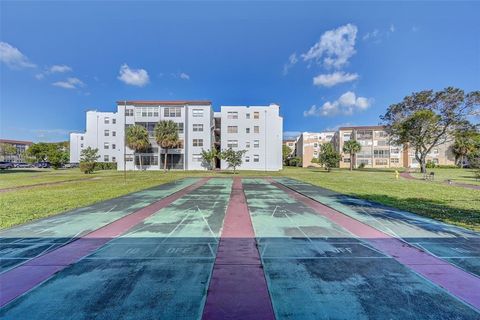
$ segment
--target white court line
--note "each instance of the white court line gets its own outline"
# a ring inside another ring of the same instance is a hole
[[[107,214],[105,213],[110,213],[113,209],[117,207],[119,205],[114,205],[111,209],[104,213]]]
[[[203,220],[206,224],[207,225],[209,230],[216,242],[218,242],[217,236],[215,234],[211,228],[208,222],[205,218],[205,216],[204,216],[202,211],[199,208],[197,204],[198,213],[199,211],[200,213],[200,214]]]

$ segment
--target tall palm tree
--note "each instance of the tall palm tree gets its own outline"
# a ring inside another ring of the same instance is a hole
[[[178,125],[174,121],[170,120],[162,120],[156,124],[154,131],[155,133],[155,138],[157,143],[161,148],[165,150],[164,169],[165,173],[167,170],[167,160],[168,150],[171,149],[177,148],[181,146],[181,141],[178,134]]]
[[[343,150],[344,153],[349,153],[350,157],[350,171],[353,170],[354,162],[356,153],[357,153],[361,150],[361,146],[359,142],[355,140],[352,139],[352,140],[347,141],[344,143]]]
[[[138,153],[146,150],[150,147],[150,143],[148,137],[148,132],[144,126],[138,125],[134,125],[128,127],[126,131],[126,145],[136,153]],[[140,162],[140,168],[143,169],[142,162],[142,157],[140,154],[139,158]]]

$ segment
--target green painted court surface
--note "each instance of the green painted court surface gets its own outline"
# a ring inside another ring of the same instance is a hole
[[[226,211],[229,204],[233,180],[228,178],[212,178],[204,184],[142,220],[122,235],[111,240],[77,262],[61,270],[4,306],[0,311],[0,319],[201,319],[203,313],[216,256]],[[464,301],[373,246],[264,179],[242,179],[243,190],[247,203],[274,313],[277,319],[480,319],[480,310]],[[343,214],[418,248],[475,277],[480,276],[480,234],[340,194],[291,179],[275,179],[282,185],[330,207]],[[178,181],[0,232],[1,277],[31,259],[56,249],[73,240],[196,183],[200,179],[184,179]]]

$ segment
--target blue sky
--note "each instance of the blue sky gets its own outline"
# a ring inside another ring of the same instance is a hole
[[[456,86],[468,91],[480,89],[480,2],[335,2],[192,2],[50,2],[2,1],[0,13],[0,68],[1,138],[54,141],[67,139],[69,131],[84,131],[86,110],[115,111],[115,101],[126,99],[211,99],[215,110],[222,105],[260,105],[274,102],[281,104],[285,132],[320,131],[346,125],[379,124],[379,117],[390,104],[397,102],[412,92],[427,89],[439,90],[447,86]]]

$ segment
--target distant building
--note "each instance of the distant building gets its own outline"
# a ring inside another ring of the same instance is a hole
[[[366,167],[375,168],[394,168],[398,167],[415,168],[420,166],[415,158],[413,151],[406,146],[399,146],[390,143],[388,134],[383,126],[357,126],[353,127],[341,127],[335,134],[334,143],[337,149],[341,154],[340,168],[346,168],[350,167],[350,161],[355,161],[355,168],[362,164]],[[438,165],[455,165],[455,159],[451,149],[451,143],[446,143],[434,148],[427,158],[427,159]],[[362,147],[360,151],[355,155],[355,159],[350,159],[350,155],[343,152],[343,146],[345,142],[352,139],[357,140]]]
[[[296,145],[298,137],[297,139],[284,139],[283,141],[283,145],[287,146],[290,150],[290,155],[295,155]]]
[[[279,105],[259,106],[222,106],[220,112],[213,112],[211,101],[117,101],[117,112],[108,112],[88,111],[86,115],[86,131],[82,133],[70,133],[70,162],[79,162],[81,151],[88,147],[99,148],[100,162],[117,162],[118,170],[124,170],[124,163],[127,170],[140,170],[140,156],[144,170],[162,170],[165,157],[164,151],[156,142],[154,136],[154,127],[160,120],[171,120],[177,123],[179,136],[182,144],[178,149],[168,150],[167,167],[172,169],[189,170],[203,170],[208,167],[201,159],[202,150],[231,148],[239,150],[247,150],[240,170],[280,170],[282,166],[281,143],[283,120],[279,114]],[[151,147],[143,153],[139,154],[125,146],[125,128],[134,124],[143,126],[148,130]],[[227,169],[227,164],[222,161],[217,161],[217,168]]]
[[[5,144],[14,146],[16,148],[16,152],[15,154],[7,155],[0,155],[2,157],[2,161],[19,162],[25,162],[25,153],[28,148],[34,143],[30,141],[13,140],[5,139],[0,139],[0,144]]]
[[[335,134],[335,132],[331,131],[325,132],[317,132],[319,133],[303,132],[300,136],[296,144],[296,156],[302,158],[302,167],[319,166],[318,164],[312,162],[313,158],[318,158],[321,148],[322,144],[332,142]]]

